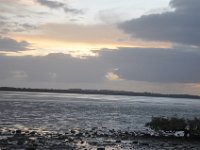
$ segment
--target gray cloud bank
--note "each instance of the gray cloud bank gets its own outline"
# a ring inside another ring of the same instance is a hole
[[[119,27],[127,33],[132,35],[134,37],[152,41],[163,41],[184,44],[191,45],[200,46],[200,31],[199,33],[200,27],[200,1],[198,0],[173,0],[170,2],[170,6],[175,9],[175,11],[162,13],[163,14],[157,14],[145,15],[137,19],[133,19],[120,24]]]
[[[36,1],[42,5],[52,8],[61,8],[65,6],[64,3],[59,2],[55,1],[45,0],[38,0]]]
[[[92,82],[96,82],[100,80],[104,75],[104,73],[106,69],[106,65],[102,62],[100,62],[94,58],[86,59],[77,59],[65,54],[61,54],[57,53],[59,54],[50,54],[46,56],[39,56],[35,57],[31,56],[18,57],[0,56],[0,70],[2,71],[0,75],[0,79],[13,78],[13,72],[22,72],[26,74],[26,78],[25,80],[32,82],[49,82],[51,81],[69,83]]]
[[[10,51],[14,52],[13,51],[15,52],[19,51],[28,50],[28,48],[27,48],[30,44],[28,42],[24,41],[19,42],[15,40],[10,38],[2,37],[0,35],[0,51]]]
[[[200,54],[199,50],[187,51],[180,49],[152,49],[122,48],[118,51],[110,53],[106,52],[103,52],[103,58],[106,58],[106,61],[116,66],[118,69],[116,73],[122,78],[129,80],[146,81],[150,82],[173,83],[193,83],[200,82],[200,67],[199,69],[200,61]]]
[[[51,0],[37,0],[38,3],[44,6],[46,6],[52,9],[56,9],[61,8],[62,9],[67,13],[72,13],[76,14],[83,13],[82,11],[78,9],[70,8],[64,3]]]
[[[50,54],[47,56],[34,57],[32,56],[16,57],[6,56],[0,56],[0,68],[1,72],[0,76],[0,80],[5,80],[18,77],[24,77],[25,81],[36,82],[48,82],[52,81],[66,83],[91,83],[102,82],[108,72],[113,72],[117,74],[121,78],[126,80],[145,81],[159,83],[196,83],[200,82],[200,51],[195,49],[188,51],[176,49],[149,49],[127,48],[121,48],[118,50],[103,50],[99,53],[100,57],[90,57],[86,59],[77,59],[65,54]]]

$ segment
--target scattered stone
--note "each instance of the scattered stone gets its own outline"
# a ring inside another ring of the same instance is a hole
[[[140,142],[136,141],[133,141],[132,144],[138,144]]]
[[[16,130],[15,133],[17,134],[21,134],[21,130]]]
[[[36,148],[34,147],[27,147],[26,150],[36,150]]]
[[[36,133],[36,131],[32,131],[31,130],[30,135],[35,135]]]
[[[144,133],[139,134],[139,132],[133,132],[125,131],[109,130],[105,128],[93,128],[93,130],[79,130],[77,129],[69,130],[68,134],[64,133],[48,132],[35,129],[0,129],[1,133],[0,136],[0,150],[43,150],[41,149],[47,150],[54,149],[65,150],[69,149],[70,150],[103,150],[107,149],[114,150],[119,150],[123,149],[124,150],[137,149],[141,150],[152,149],[163,149],[167,150],[176,149],[199,149],[200,143],[195,142],[191,141],[186,141],[182,138],[178,137],[169,137],[169,136],[158,138],[160,137],[150,136],[146,137]],[[133,133],[137,136],[132,137]],[[72,134],[71,132],[75,131],[75,134]],[[92,137],[96,134],[95,138]],[[92,135],[90,137],[86,135]],[[127,136],[129,138],[123,138]]]
[[[71,133],[74,134],[77,132],[75,130],[71,130]]]
[[[100,147],[102,148],[97,148],[97,150],[105,150],[105,148],[104,148]]]
[[[121,140],[116,140],[116,143],[121,143]]]
[[[147,143],[143,142],[145,143],[140,143],[141,146],[149,146],[151,144]]]

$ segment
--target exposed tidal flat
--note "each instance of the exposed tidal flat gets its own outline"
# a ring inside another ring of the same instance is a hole
[[[0,148],[3,149],[59,149],[89,149],[93,150],[104,148],[109,150],[112,149],[193,149],[199,149],[200,145],[198,141],[194,140],[187,140],[183,138],[183,132],[172,133],[162,136],[146,127],[145,124],[151,120],[152,116],[159,116],[187,118],[200,117],[200,101],[196,99],[156,98],[150,97],[137,97],[131,96],[101,95],[67,94],[20,92],[0,92],[0,131],[1,135],[0,140]]]
[[[60,133],[46,130],[42,129],[35,129],[25,128],[21,129],[7,128],[0,128],[0,148],[3,150],[64,150],[129,150],[133,149],[144,150],[144,149],[149,150],[149,149],[153,150],[158,149],[163,150],[161,149],[172,150],[172,149],[179,150],[197,150],[200,148],[200,144],[198,140],[189,140],[179,137],[173,135],[169,136],[162,136],[154,135],[149,133],[131,132],[126,131],[124,132],[120,130],[116,131],[117,130],[109,130],[105,128],[100,128],[94,127],[94,128],[82,130],[80,129],[69,129],[64,133]]]

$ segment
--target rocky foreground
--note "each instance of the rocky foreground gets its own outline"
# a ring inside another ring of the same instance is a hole
[[[70,129],[64,133],[60,133],[51,131],[47,131],[43,129],[31,129],[25,128],[21,129],[7,128],[0,128],[0,150],[135,150],[133,149],[140,150],[153,150],[158,149],[163,150],[170,150],[174,149],[179,150],[200,150],[200,141],[195,141],[187,140],[182,137],[181,132],[176,134],[175,136],[169,133],[168,135],[162,136],[158,134],[150,133],[132,132],[111,130],[104,128],[95,128],[82,130],[80,129]]]

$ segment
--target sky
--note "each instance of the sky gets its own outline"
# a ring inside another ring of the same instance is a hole
[[[200,95],[200,12],[200,0],[101,0],[0,0],[0,86],[26,87],[35,88],[52,88],[67,89],[71,88],[98,89],[123,90],[128,91],[179,94],[191,94]]]

